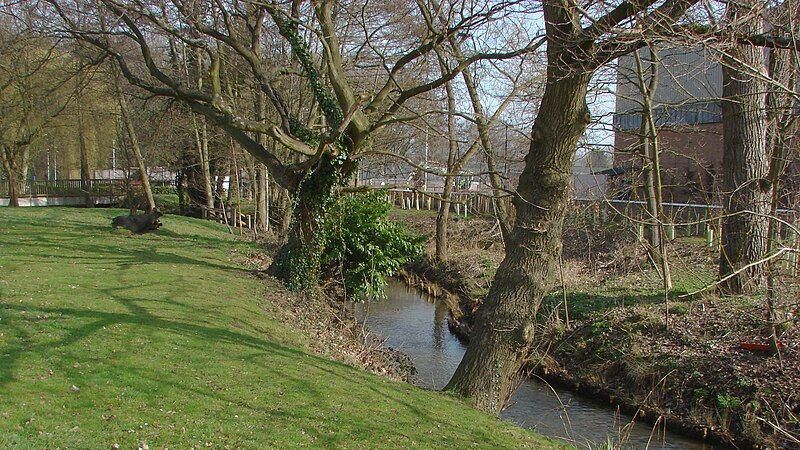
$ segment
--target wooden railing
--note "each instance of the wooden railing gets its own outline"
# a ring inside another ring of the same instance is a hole
[[[716,243],[721,231],[721,219],[725,212],[721,206],[717,205],[677,203],[663,203],[664,213],[668,220],[668,229],[672,234],[682,236],[705,236]],[[621,224],[628,223],[638,232],[644,222],[649,222],[646,203],[642,201],[599,199],[573,199],[574,205],[567,213],[571,216],[584,215],[587,220],[596,223],[616,222]],[[495,213],[495,202],[510,202],[512,197],[508,196],[499,199],[493,198],[488,192],[456,191],[450,197],[451,212],[464,216],[471,215],[482,215],[491,216]],[[396,208],[414,210],[438,210],[442,201],[441,193],[423,191],[411,188],[394,188],[387,190],[387,201]],[[785,209],[779,209],[778,214],[779,218],[789,223],[800,223],[800,211]],[[791,229],[778,222],[777,231],[782,238],[791,237]]]
[[[127,192],[127,180],[115,179],[90,179],[85,188],[81,179],[65,179],[63,180],[29,180],[21,183],[19,196],[23,198],[58,197],[82,197],[86,195],[93,197],[101,197],[116,198],[123,197]],[[10,190],[7,181],[1,181],[0,186],[0,198],[8,198]],[[151,181],[151,186],[169,186],[174,183],[161,181]],[[138,182],[131,181],[135,189]]]

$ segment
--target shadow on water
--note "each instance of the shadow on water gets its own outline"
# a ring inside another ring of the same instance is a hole
[[[384,338],[387,345],[403,352],[411,358],[418,372],[415,384],[432,389],[441,389],[447,382],[462,358],[465,348],[449,331],[446,324],[447,308],[442,302],[429,299],[398,281],[393,280],[387,285],[387,300],[355,305],[357,316],[374,332]],[[501,414],[503,418],[547,436],[563,439],[582,447],[605,443],[609,438],[616,442],[623,433],[622,429],[631,422],[631,416],[618,413],[613,407],[534,380],[525,380],[512,398],[510,407]],[[657,430],[645,423],[635,423],[623,432],[628,435],[624,448],[646,448],[657,449],[713,449],[713,446],[679,435]]]

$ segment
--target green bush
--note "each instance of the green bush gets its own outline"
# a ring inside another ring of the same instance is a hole
[[[320,263],[326,276],[340,281],[348,298],[359,300],[375,296],[382,296],[387,277],[394,275],[403,265],[416,259],[423,254],[425,238],[410,232],[404,227],[388,218],[391,207],[386,201],[386,193],[379,191],[340,197],[336,200],[326,220],[323,239],[325,243]]]
[[[156,185],[151,188],[153,195],[179,195],[176,187],[172,185]]]
[[[738,409],[741,405],[742,402],[740,398],[726,393],[721,394],[717,394],[717,404],[719,408],[725,410],[729,410]]]

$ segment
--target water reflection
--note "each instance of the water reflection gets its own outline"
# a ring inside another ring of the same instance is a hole
[[[610,437],[616,441],[622,436],[626,436],[626,448],[678,449],[712,449],[712,446],[658,429],[645,424],[629,425],[630,416],[617,414],[614,408],[594,401],[576,396],[570,391],[555,389],[544,383],[526,379],[515,393],[510,406],[501,416],[522,426],[546,435],[567,440],[581,447],[586,447],[588,443],[603,443]],[[446,322],[448,311],[443,302],[428,301],[419,293],[400,282],[392,280],[387,287],[387,300],[356,305],[356,316],[365,321],[371,331],[382,336],[388,346],[398,349],[410,357],[418,371],[416,382],[419,386],[434,389],[442,389],[456,368],[466,348],[448,330]]]

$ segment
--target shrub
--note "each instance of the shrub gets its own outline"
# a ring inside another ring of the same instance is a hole
[[[324,248],[320,260],[321,268],[326,276],[339,281],[344,288],[346,297],[359,300],[375,296],[382,296],[387,277],[394,275],[405,264],[417,259],[423,254],[425,238],[408,231],[405,227],[387,218],[392,205],[386,202],[386,193],[381,191],[370,192],[338,197],[330,210],[323,232]]]
[[[173,185],[156,185],[151,187],[152,193],[155,195],[178,195],[177,188]]]

